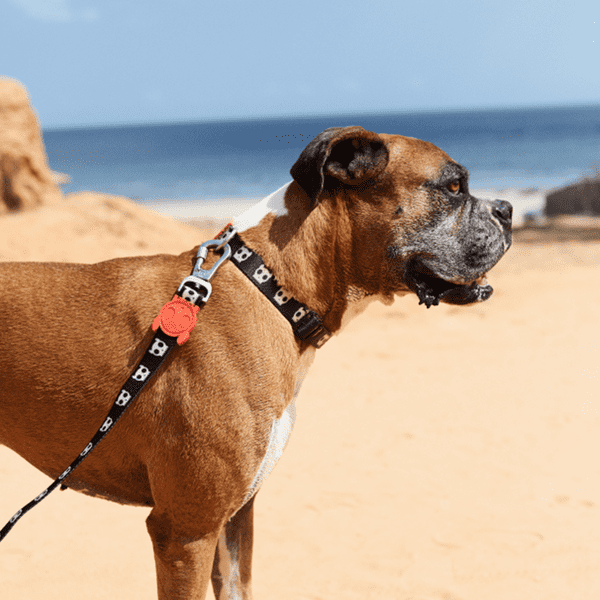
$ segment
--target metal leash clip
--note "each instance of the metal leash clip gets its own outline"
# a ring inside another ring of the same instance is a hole
[[[218,239],[210,240],[202,244],[199,249],[197,255],[197,261],[192,273],[192,277],[197,277],[205,281],[209,281],[223,262],[230,258],[231,254],[231,247],[227,244]],[[208,255],[209,249],[213,247],[216,249],[222,248],[222,254],[210,269],[202,269],[201,267]]]
[[[203,289],[204,294],[201,300],[206,303],[212,292],[212,287],[209,281],[217,270],[225,261],[229,259],[232,253],[231,248],[228,243],[231,238],[235,235],[236,231],[232,225],[228,225],[219,235],[216,239],[210,240],[205,242],[200,246],[196,256],[196,262],[191,275],[183,279],[178,289],[179,293],[186,287],[186,283],[191,284],[195,289],[194,293],[188,292],[188,296],[184,291],[183,297],[195,304]],[[209,269],[203,269],[201,268],[211,249],[215,251],[221,250],[222,253],[213,266]],[[189,285],[186,290],[190,290]]]

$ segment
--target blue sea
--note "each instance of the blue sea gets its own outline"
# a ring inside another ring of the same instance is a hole
[[[416,137],[433,142],[470,170],[472,188],[553,189],[600,170],[600,105],[594,106],[376,114],[363,114],[255,120],[239,120],[44,130],[43,135],[51,169],[71,175],[72,183],[62,186],[65,193],[83,190],[122,195],[141,201],[221,199],[264,196],[290,180],[289,170],[306,144],[321,131],[331,126],[360,125],[370,130]]]

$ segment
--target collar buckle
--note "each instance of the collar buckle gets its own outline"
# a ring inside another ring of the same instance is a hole
[[[296,336],[300,339],[309,343],[315,347],[318,348],[322,347],[332,336],[331,332],[325,327],[319,315],[313,311],[309,310],[305,316],[300,320],[293,324],[293,329]]]

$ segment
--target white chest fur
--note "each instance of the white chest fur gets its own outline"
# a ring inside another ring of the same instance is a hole
[[[307,371],[314,358],[315,352],[315,348],[310,348],[305,351],[302,360],[302,364],[296,380],[294,392],[292,399],[280,417],[272,422],[267,447],[264,456],[252,482],[242,505],[246,504],[254,495],[259,490],[263,483],[270,474],[281,457],[286,447],[292,432],[296,417],[296,409],[295,402],[301,386]]]
[[[280,418],[273,421],[269,435],[268,445],[265,454],[257,472],[251,484],[243,504],[252,498],[272,471],[285,450],[295,422],[296,416],[295,397],[286,408],[284,412]]]

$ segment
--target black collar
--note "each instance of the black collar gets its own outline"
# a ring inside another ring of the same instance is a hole
[[[267,298],[273,305],[289,322],[296,337],[311,344],[316,348],[320,348],[325,342],[329,340],[332,334],[324,325],[320,316],[305,305],[295,299],[281,286],[277,282],[271,271],[266,267],[261,256],[248,248],[238,234],[233,232],[233,228],[229,226],[219,234],[216,239],[230,237],[228,243],[232,252],[230,260]]]

